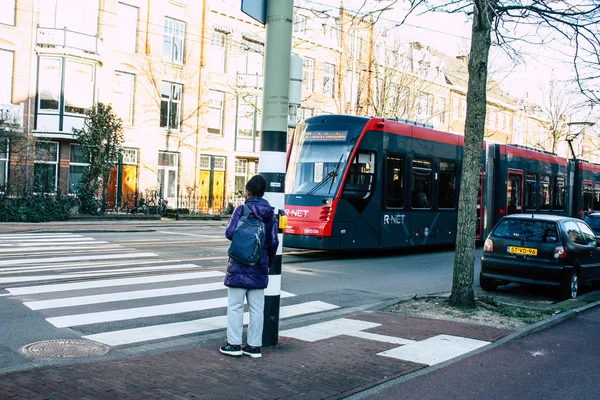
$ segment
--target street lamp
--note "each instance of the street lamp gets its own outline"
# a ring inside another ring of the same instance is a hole
[[[572,155],[573,159],[577,158],[574,151],[572,144],[572,141],[583,133],[585,129],[585,127],[592,126],[594,125],[594,122],[582,121],[578,122],[571,122],[567,123],[567,126],[571,127],[572,126],[583,126],[580,131],[574,134],[569,133],[566,137],[566,141],[568,142]]]

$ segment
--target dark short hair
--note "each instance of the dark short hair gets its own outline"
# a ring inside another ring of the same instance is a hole
[[[258,197],[263,197],[265,192],[267,183],[265,179],[262,175],[255,175],[248,181],[245,188],[251,196]]]

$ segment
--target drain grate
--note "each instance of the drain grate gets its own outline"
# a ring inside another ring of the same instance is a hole
[[[28,356],[33,356],[42,358],[63,359],[67,359],[91,357],[104,355],[109,351],[109,347],[100,343],[88,340],[68,339],[55,339],[36,342],[26,345],[21,349],[24,354]]]

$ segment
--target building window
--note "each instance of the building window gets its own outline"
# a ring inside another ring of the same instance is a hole
[[[113,107],[116,113],[122,120],[124,124],[131,125],[133,124],[134,89],[135,75],[123,72],[115,71],[114,78],[114,88]]]
[[[301,122],[308,118],[309,118],[315,115],[315,111],[314,109],[304,108],[298,108],[297,111],[297,122]]]
[[[180,130],[181,116],[182,85],[169,82],[162,82],[161,106],[160,123],[160,127],[164,127],[168,130]]]
[[[12,103],[12,87],[13,67],[14,53],[11,51],[0,50],[0,87],[5,88],[2,90],[0,90],[0,104],[8,104]]]
[[[64,91],[65,113],[86,114],[87,110],[92,107],[94,98],[94,86],[93,65],[72,60],[67,60],[66,65]]]
[[[35,144],[34,159],[34,191],[41,193],[55,193],[57,188],[57,178],[59,155],[57,142],[50,142],[38,141]]]
[[[122,3],[118,3],[117,10],[117,39],[116,41],[117,49],[124,52],[135,53],[137,49],[137,34],[138,18],[139,8]]]
[[[4,0],[0,2],[0,24],[15,25],[16,0]]]
[[[264,44],[250,40],[246,38],[243,38],[240,47],[240,52],[241,60],[239,72],[244,74],[260,76],[262,78],[263,66]],[[262,79],[253,84],[249,84],[245,86],[262,87]],[[249,82],[250,78],[248,77],[247,81]]]
[[[464,98],[454,97],[453,100],[453,112],[454,118],[460,120],[464,120],[466,115],[466,101]]]
[[[171,198],[177,198],[178,166],[178,153],[168,152],[163,152],[159,151],[158,156],[158,172],[157,176],[158,180],[159,191],[162,197]]]
[[[442,97],[439,97],[437,101],[438,115],[438,120],[440,124],[445,124],[446,122],[446,99]]]
[[[184,60],[184,51],[185,29],[185,23],[183,22],[166,17],[165,19],[164,28],[163,55],[163,59],[170,62],[183,64]]]
[[[92,107],[94,100],[94,88],[95,84],[94,69],[94,65],[74,60],[55,58],[46,58],[40,58],[38,81],[38,110],[44,112],[49,111],[85,115],[88,109]],[[64,93],[64,98],[63,105],[60,104],[60,97],[61,89]],[[65,68],[64,79],[62,81],[62,69]]]
[[[325,63],[324,66],[323,90],[323,94],[330,97],[334,97],[335,91],[334,92],[335,84],[335,65],[333,64]]]
[[[70,149],[69,181],[69,186],[68,190],[69,194],[74,194],[78,193],[80,183],[86,170],[89,166],[89,161],[82,154],[80,145],[76,144],[71,144]]]
[[[258,135],[257,131],[259,114],[258,99],[256,96],[240,96],[238,100],[237,134],[238,137],[242,137],[251,138]]]
[[[306,16],[295,13],[293,19],[293,32],[300,33],[306,33],[306,24],[307,18]]]
[[[199,169],[204,170],[210,170],[211,168],[210,166],[211,156],[207,155],[201,155],[200,158]]]
[[[429,118],[433,116],[433,95],[426,93],[419,93],[417,97],[416,108],[416,116],[423,118]]]
[[[211,48],[212,46],[211,55],[209,58],[209,62],[212,70],[219,72],[226,72],[227,64],[227,47],[229,36],[229,34],[223,31],[215,29],[212,33],[211,40]]]
[[[243,197],[245,192],[245,186],[247,182],[248,178],[248,169],[249,159],[243,159],[235,158],[235,195],[238,197]]]
[[[2,193],[6,190],[8,169],[9,150],[8,147],[8,139],[0,137],[0,193]]]
[[[208,128],[208,133],[215,135],[222,135],[223,121],[224,99],[224,93],[219,91],[215,91],[211,90],[209,93]]]
[[[59,111],[59,106],[61,87],[62,65],[62,60],[58,58],[41,58],[39,62],[38,83],[38,96],[39,100],[38,107],[40,111]]]
[[[305,58],[303,60],[303,79],[302,83],[304,91],[312,92],[314,89],[314,81],[315,63],[315,59]]]

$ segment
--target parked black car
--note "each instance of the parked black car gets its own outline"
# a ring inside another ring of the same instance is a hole
[[[585,217],[584,221],[591,227],[595,234],[597,238],[600,238],[600,212],[594,212]]]
[[[582,220],[563,216],[528,214],[504,216],[497,224],[489,235],[484,244],[483,256],[481,261],[480,285],[483,290],[494,291],[498,286],[514,282],[555,286],[559,289],[559,299],[576,298],[580,284],[600,280],[600,241],[589,226]]]

